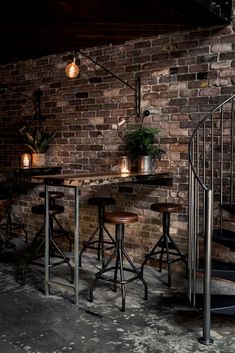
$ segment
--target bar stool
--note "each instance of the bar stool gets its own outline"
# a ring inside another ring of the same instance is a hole
[[[104,223],[105,206],[112,205],[116,203],[115,199],[106,197],[94,197],[88,199],[88,204],[98,206],[98,223],[97,227],[90,237],[88,241],[84,242],[82,250],[80,251],[79,260],[79,265],[81,268],[81,263],[82,255],[85,250],[90,249],[97,250],[97,258],[100,262],[100,257],[102,260],[102,266],[104,266],[105,260],[104,251],[111,249],[115,246],[115,240],[105,226]],[[104,240],[104,231],[108,236],[109,240]],[[93,240],[97,234],[99,239]]]
[[[9,237],[8,227],[0,227],[0,250],[4,249],[5,248],[11,248],[15,249],[15,244],[11,242],[10,238]],[[0,210],[7,212],[7,211],[11,206],[11,200],[7,198],[5,199],[0,199]],[[3,215],[2,220],[4,217]]]
[[[49,264],[49,268],[50,268],[66,263],[70,269],[71,275],[71,282],[73,283],[74,276],[74,272],[73,268],[70,263],[69,258],[65,256],[65,255],[57,243],[55,239],[62,234],[55,234],[54,223],[55,221],[57,224],[56,216],[64,212],[64,207],[60,205],[56,205],[54,198],[62,197],[64,193],[58,193],[53,191],[49,193],[49,241],[50,257],[56,257],[62,260],[55,262]],[[45,232],[42,226],[42,228],[36,235],[35,239],[33,241],[33,247],[34,249],[32,254],[22,271],[22,278],[23,286],[25,283],[25,275],[28,268],[32,265],[45,266],[35,260],[40,259],[38,258],[44,257],[44,254],[40,254],[40,250],[44,247],[45,241]],[[32,214],[42,215],[45,219],[45,204],[41,204],[32,207]]]
[[[121,311],[125,312],[125,300],[126,296],[125,285],[139,278],[144,285],[145,290],[145,294],[144,299],[147,300],[148,298],[148,293],[147,284],[143,278],[141,271],[139,271],[130,258],[124,249],[124,225],[128,223],[135,223],[138,219],[138,215],[134,213],[126,212],[110,212],[105,214],[104,221],[114,224],[116,229],[115,234],[116,237],[115,248],[113,252],[107,261],[104,266],[100,271],[96,273],[96,278],[92,283],[90,287],[90,301],[93,302],[93,291],[99,279],[114,283],[114,291],[117,292],[117,285],[120,284],[121,285],[122,299],[122,306]],[[125,271],[130,272],[136,274],[132,277],[125,280],[124,273]],[[115,271],[113,277],[103,275],[106,273],[113,270]],[[129,263],[130,267],[124,267],[124,258]],[[115,258],[115,265],[110,264]],[[118,279],[118,269],[120,273],[120,279]]]
[[[61,224],[56,217],[56,214],[52,216],[54,222],[58,227],[56,230],[53,225],[53,233],[54,238],[63,237],[67,238],[69,246],[69,250],[71,253],[72,247],[72,241],[70,237],[69,236],[69,232],[65,230]],[[49,208],[54,208],[52,207],[56,206],[56,199],[59,199],[64,197],[64,193],[59,191],[49,191]],[[45,224],[45,216],[44,219],[44,223],[40,231],[36,234],[39,236],[43,234],[44,234]],[[45,199],[45,192],[40,192],[39,195],[41,198]]]
[[[186,256],[181,253],[176,244],[170,235],[170,214],[173,213],[179,212],[182,210],[182,206],[178,204],[172,203],[157,203],[151,205],[151,210],[162,213],[162,217],[163,233],[159,240],[156,243],[150,252],[146,256],[145,254],[145,259],[141,267],[142,273],[144,267],[148,260],[152,259],[156,255],[160,255],[160,257],[156,259],[159,261],[159,267],[158,271],[162,273],[162,266],[163,262],[167,263],[168,269],[168,280],[167,284],[170,288],[171,284],[171,276],[172,278],[171,265],[176,262],[183,261],[187,266]],[[163,257],[165,254],[165,260]]]
[[[17,216],[14,213],[12,209],[13,200],[12,199],[12,190],[7,188],[6,193],[6,197],[0,201],[5,205],[1,207],[5,210],[0,220],[0,227],[1,231],[5,234],[5,238],[10,239],[12,239],[14,235],[14,231],[20,229],[22,230],[25,236],[25,242],[28,243],[28,234],[24,226]]]

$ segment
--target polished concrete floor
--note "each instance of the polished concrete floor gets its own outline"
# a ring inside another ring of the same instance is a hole
[[[127,286],[127,300],[125,313],[120,311],[120,290],[116,293],[112,291],[109,284],[100,283],[95,290],[93,303],[88,302],[88,288],[93,279],[99,265],[93,256],[85,257],[81,271],[80,296],[80,306],[73,305],[73,296],[70,291],[60,286],[51,287],[52,296],[46,298],[43,293],[43,274],[40,269],[34,267],[27,275],[25,287],[20,284],[20,268],[13,263],[13,252],[9,249],[8,254],[0,253],[0,313],[1,317],[0,328],[0,353],[89,353],[195,353],[204,352],[219,353],[235,353],[235,317],[212,316],[212,329],[211,333],[214,340],[214,345],[208,347],[197,343],[202,331],[202,314],[187,304],[187,282],[180,274],[174,274],[172,288],[168,288],[163,282],[166,278],[166,273],[160,274],[150,267],[146,269],[145,276],[149,286],[149,297],[147,301],[143,300],[143,286],[138,281]],[[217,281],[213,281],[213,291],[235,293],[235,287],[233,283]],[[65,282],[68,274],[67,268],[63,266],[59,271],[58,267],[54,276],[60,275]]]

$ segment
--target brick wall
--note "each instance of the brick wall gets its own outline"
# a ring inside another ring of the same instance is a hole
[[[159,127],[161,132],[159,141],[167,153],[158,166],[158,170],[171,170],[174,174],[174,186],[170,187],[133,186],[133,193],[120,193],[118,186],[82,191],[81,230],[81,238],[86,238],[94,227],[97,212],[86,205],[86,198],[95,193],[109,195],[117,198],[117,208],[138,212],[139,222],[127,228],[127,241],[129,249],[135,260],[141,262],[144,254],[154,243],[159,233],[161,220],[156,213],[150,211],[151,203],[160,201],[179,201],[184,207],[182,214],[172,216],[172,230],[182,250],[186,251],[187,243],[188,162],[187,155],[187,144],[194,127],[211,109],[235,92],[234,82],[235,78],[235,36],[233,25],[225,27],[198,29],[189,32],[180,32],[143,39],[134,40],[118,46],[109,46],[87,49],[86,53],[133,86],[137,76],[141,76],[141,110],[147,109],[152,113],[144,120],[144,126]],[[6,84],[30,96],[40,87],[43,91],[42,104],[42,112],[47,118],[44,125],[49,129],[56,129],[58,132],[47,153],[47,164],[62,165],[65,171],[107,171],[116,165],[118,156],[122,154],[123,144],[112,125],[116,123],[118,118],[126,118],[135,112],[135,100],[132,90],[85,58],[80,56],[80,76],[72,81],[65,77],[64,70],[71,53],[63,53],[26,61],[0,66],[0,75],[1,83]],[[0,136],[0,166],[18,167],[20,154],[26,149],[18,133],[19,128],[31,119],[33,112],[32,102],[14,93],[1,89],[0,112],[1,131]],[[39,201],[37,188],[32,192],[19,197],[15,208],[23,210],[23,218],[32,233],[36,227],[30,216],[30,206]],[[69,216],[63,220],[67,227],[72,227],[71,218],[72,197],[71,192],[66,195],[64,203]]]

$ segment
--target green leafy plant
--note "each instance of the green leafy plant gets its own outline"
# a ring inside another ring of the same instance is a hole
[[[42,131],[39,127],[35,128],[27,127],[28,126],[23,126],[19,131],[21,136],[23,137],[27,145],[33,153],[45,153],[49,147],[49,144],[51,140],[55,137],[56,133],[56,131],[51,132],[46,132]]]
[[[157,135],[159,134],[160,130],[156,128],[147,128],[141,127],[137,129],[132,131],[125,135],[123,139],[126,145],[126,151],[130,156],[134,158],[138,158],[140,156],[150,156],[158,158],[160,160],[165,151],[161,149],[159,144],[157,141]]]

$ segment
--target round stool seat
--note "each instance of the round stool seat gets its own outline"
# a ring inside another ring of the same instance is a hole
[[[0,199],[0,207],[7,207],[11,205],[11,200],[9,199]]]
[[[64,212],[64,207],[59,205],[51,205],[49,209],[49,216],[54,216],[52,215],[60,214]],[[43,205],[37,205],[32,207],[32,213],[34,214],[45,215],[45,205],[41,204]]]
[[[49,191],[49,198],[60,198],[64,197],[64,193],[63,192],[55,191]],[[41,198],[45,198],[45,194],[47,193],[44,192],[40,192],[39,195]]]
[[[137,221],[138,221],[138,215],[134,213],[128,212],[107,212],[104,217],[105,221],[110,223],[119,224],[133,223]]]
[[[178,204],[172,203],[156,203],[151,205],[151,210],[158,212],[166,213],[171,213],[178,212],[182,210],[182,206]]]
[[[108,205],[112,205],[116,203],[116,200],[112,198],[106,197],[92,197],[94,198],[89,198],[88,200],[88,204],[92,205],[103,206]]]

